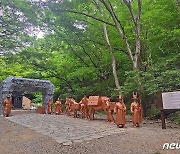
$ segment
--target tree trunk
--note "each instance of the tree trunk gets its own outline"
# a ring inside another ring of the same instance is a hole
[[[110,54],[111,56],[112,64],[112,68],[115,84],[116,88],[118,89],[120,94],[122,94],[121,88],[119,83],[116,67],[116,62],[115,57],[113,53],[113,49],[110,43],[108,34],[106,25],[107,24],[103,23],[103,30],[106,43],[109,49]],[[101,9],[98,4],[98,2],[95,2],[96,6],[99,10],[100,14],[103,20],[103,14]]]
[[[180,13],[180,0],[176,0],[176,4],[178,9],[179,15]]]
[[[112,66],[113,74],[115,82],[116,87],[120,92],[121,94],[121,89],[118,78],[116,68],[116,64],[115,57],[114,56],[112,47],[110,43],[107,31],[106,24],[103,23],[103,27],[105,39],[108,46],[111,57],[112,62]]]

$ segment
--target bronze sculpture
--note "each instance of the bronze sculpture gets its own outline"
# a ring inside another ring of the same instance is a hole
[[[68,100],[69,102],[69,107],[71,112],[72,110],[74,114],[74,118],[77,118],[77,112],[80,111],[80,107],[81,107],[79,103],[76,102],[73,98],[69,98]]]
[[[114,124],[115,120],[114,122],[113,112],[115,105],[115,103],[114,102],[110,102],[110,99],[108,98],[106,99],[104,99],[105,104],[106,102],[107,108],[107,122],[113,122]]]
[[[79,103],[80,105],[81,118],[87,118],[88,120],[89,117],[87,105],[88,105],[88,99],[85,95]]]
[[[119,102],[117,102],[115,106],[114,111],[116,115],[116,122],[115,122],[118,128],[119,127],[121,126],[123,128],[125,126],[126,122],[125,116],[126,114],[126,107],[123,101],[123,98],[120,94],[119,98]]]
[[[6,96],[8,97],[2,102],[4,108],[3,111],[3,115],[6,117],[8,117],[10,113],[12,108],[13,108],[12,102],[10,96]]]
[[[47,105],[48,106],[47,111],[48,114],[51,114],[52,112],[52,100],[50,98]]]
[[[132,118],[133,126],[135,127],[139,127],[142,121],[142,109],[141,105],[138,101],[137,93],[133,93],[133,99],[132,97],[133,101],[131,104],[131,108]]]
[[[66,98],[65,107],[66,105],[65,111],[65,115],[66,113],[69,117],[70,115],[70,111],[71,113],[70,107],[69,98]]]
[[[103,99],[99,96],[90,96],[88,102],[87,109],[88,107],[89,120],[93,120],[94,118],[94,111],[102,111],[102,110],[106,112],[107,115],[107,106]]]
[[[55,103],[55,113],[56,115],[60,115],[62,112],[62,104],[59,98],[58,98],[56,102]]]

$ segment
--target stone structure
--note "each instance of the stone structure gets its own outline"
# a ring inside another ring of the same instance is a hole
[[[16,106],[16,102],[19,100],[20,103],[21,101],[21,105],[18,105],[22,107],[22,97],[24,92],[42,92],[43,98],[43,105],[45,108],[48,101],[48,100],[53,98],[53,92],[54,88],[53,84],[50,81],[35,79],[19,78],[15,77],[9,77],[3,81],[0,85],[0,115],[2,115],[2,101],[9,95],[11,96]]]

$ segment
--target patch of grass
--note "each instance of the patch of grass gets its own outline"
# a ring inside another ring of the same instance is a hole
[[[178,118],[175,118],[174,122],[178,123],[179,125],[180,123],[180,117],[176,117]]]
[[[155,108],[151,108],[153,109],[149,110],[149,119],[153,120],[156,119],[160,118],[160,110]]]
[[[172,113],[169,115],[169,119],[176,123],[180,124],[180,111],[176,111],[178,112]]]

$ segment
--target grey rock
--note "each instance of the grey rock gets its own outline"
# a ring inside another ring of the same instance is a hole
[[[28,91],[29,92],[42,92],[43,98],[43,106],[46,107],[46,102],[47,104],[48,100],[53,98],[54,88],[53,84],[49,81],[36,79],[20,78],[14,77],[7,77],[0,85],[0,115],[2,115],[2,108],[3,110],[2,101],[9,95],[12,97],[14,97],[14,100],[16,100],[14,103],[14,105],[22,106],[22,99],[23,93]],[[16,98],[22,98],[20,99],[15,99]]]

